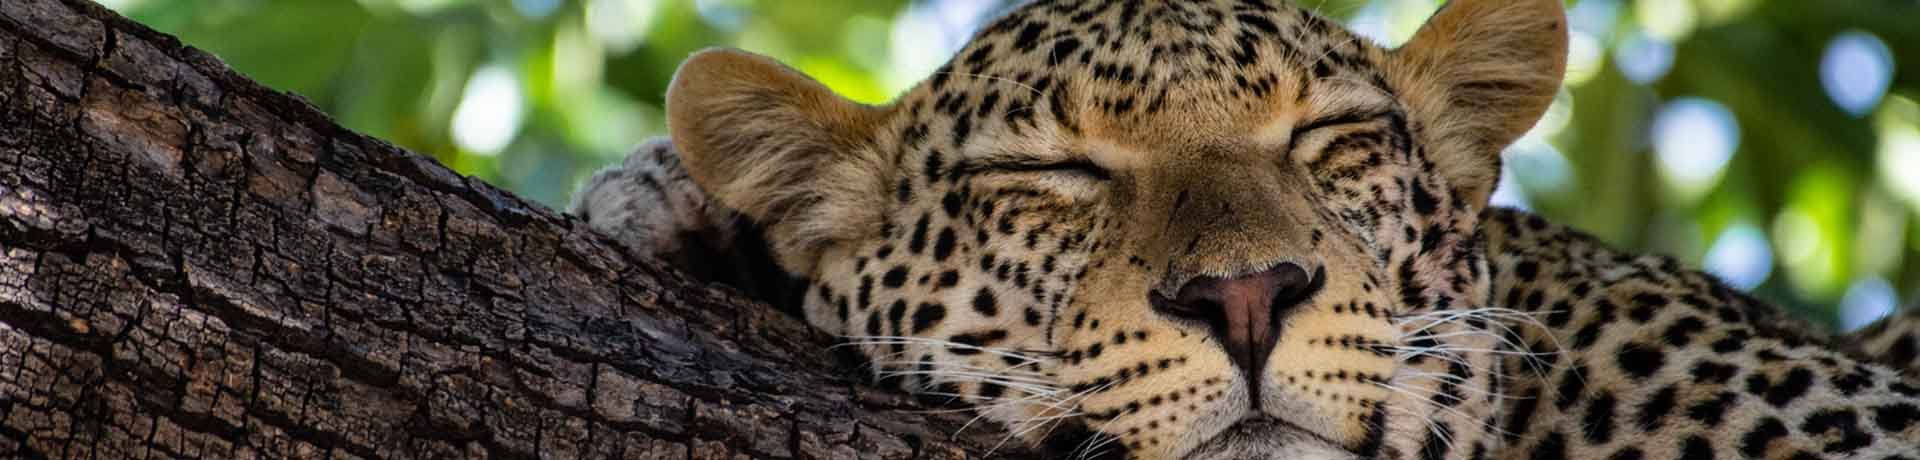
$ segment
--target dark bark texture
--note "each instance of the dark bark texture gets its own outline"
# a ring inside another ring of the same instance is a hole
[[[988,452],[1003,435],[981,422],[954,438],[967,416],[930,412],[896,393],[864,387],[826,352],[832,341],[792,318],[729,290],[708,288],[653,261],[631,256],[580,223],[388,144],[343,129],[300,98],[267,89],[235,73],[215,58],[83,0],[0,0],[0,457],[13,458],[449,458],[966,458]]]

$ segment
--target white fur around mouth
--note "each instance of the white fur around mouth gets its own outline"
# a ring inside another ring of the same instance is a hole
[[[1354,460],[1358,456],[1317,435],[1295,425],[1273,418],[1244,419],[1205,442],[1184,457],[1185,460],[1259,460],[1263,459],[1312,460]]]

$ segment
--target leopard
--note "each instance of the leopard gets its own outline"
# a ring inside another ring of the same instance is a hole
[[[753,271],[749,284],[780,285],[766,298],[858,353],[871,380],[972,410],[1045,458],[1152,459],[1915,459],[1920,449],[1920,384],[1897,363],[1869,357],[1898,337],[1855,347],[1670,257],[1627,252],[1531,213],[1491,205],[1504,149],[1529,131],[1552,103],[1566,69],[1567,19],[1561,0],[1452,0],[1401,45],[1388,49],[1300,5],[1275,0],[1109,1],[1041,0],[1014,7],[986,25],[929,77],[886,104],[859,104],[772,58],[725,47],[695,52],[681,64],[665,94],[667,136],[644,143],[626,162],[596,173],[576,192],[569,212],[628,248],[730,283]]]

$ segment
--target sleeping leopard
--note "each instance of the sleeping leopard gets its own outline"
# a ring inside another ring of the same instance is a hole
[[[921,395],[963,403],[1051,458],[1228,459],[1920,459],[1920,382],[1900,372],[1914,363],[1911,320],[1839,341],[1668,257],[1629,254],[1538,216],[1488,205],[1504,149],[1537,121],[1561,84],[1568,39],[1560,0],[1454,0],[1443,7],[1403,47],[1384,49],[1303,8],[1267,0],[1198,1],[1039,1],[1014,9],[979,31],[949,62],[889,105],[859,105],[769,58],[727,48],[702,51],[683,62],[667,93],[669,139],[654,140],[577,191],[571,211],[624,244],[705,276],[762,292],[859,351],[877,379]]]

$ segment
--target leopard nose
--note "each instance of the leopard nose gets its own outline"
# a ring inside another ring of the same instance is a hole
[[[1228,277],[1201,277],[1186,282],[1177,292],[1175,298],[1168,299],[1158,293],[1151,294],[1154,309],[1164,315],[1205,322],[1215,338],[1221,342],[1236,366],[1252,374],[1264,366],[1265,358],[1277,342],[1279,321],[1286,315],[1311,298],[1325,284],[1324,268],[1317,269],[1310,275],[1303,266],[1292,263],[1281,263],[1271,268],[1250,274]]]

